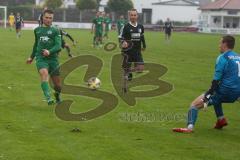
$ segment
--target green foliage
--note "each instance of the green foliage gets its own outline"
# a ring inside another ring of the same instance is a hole
[[[114,12],[118,13],[119,14],[124,14],[129,10],[133,8],[133,2],[130,0],[109,0],[107,4],[108,8],[109,9]]]
[[[46,6],[51,9],[55,9],[60,7],[62,4],[63,3],[62,0],[46,0],[45,4],[43,5]]]
[[[81,10],[85,10],[96,9],[98,5],[97,1],[95,0],[78,0],[76,4],[80,11]]]
[[[0,5],[7,5],[5,6],[11,7],[19,5],[24,5],[31,4],[31,5],[35,4],[35,0],[0,0]]]

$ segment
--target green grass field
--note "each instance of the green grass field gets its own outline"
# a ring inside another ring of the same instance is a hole
[[[149,98],[138,98],[135,107],[128,106],[118,95],[111,82],[111,61],[114,54],[119,54],[119,50],[107,52],[102,49],[95,49],[91,48],[92,36],[89,31],[77,30],[67,30],[78,42],[79,47],[73,49],[74,55],[93,55],[101,59],[104,63],[103,67],[99,76],[102,82],[101,90],[115,95],[118,99],[118,106],[112,111],[105,115],[86,122],[67,122],[60,119],[55,115],[55,106],[47,106],[43,100],[43,96],[40,87],[39,78],[34,64],[26,66],[25,62],[31,52],[34,38],[33,31],[23,31],[22,39],[17,39],[15,33],[8,30],[0,29],[0,74],[0,160],[98,160],[196,160],[221,160],[240,159],[240,128],[239,103],[224,105],[225,114],[229,121],[229,125],[222,131],[212,129],[216,119],[212,107],[206,113],[201,110],[194,134],[178,134],[171,132],[172,127],[185,127],[185,120],[172,119],[170,115],[186,115],[190,102],[197,96],[209,88],[214,68],[215,59],[218,55],[218,43],[221,36],[217,35],[194,34],[188,33],[174,33],[170,44],[165,44],[163,33],[149,32],[145,34],[148,48],[144,54],[144,58],[146,62],[162,64],[167,67],[169,71],[161,79],[174,85],[174,90],[165,95]],[[75,101],[71,108],[72,113],[84,112],[94,108],[101,100],[79,96],[63,95],[63,99],[71,99]],[[85,67],[81,67],[76,70],[66,79],[66,83],[72,84],[77,86],[84,85],[83,77],[86,71]],[[152,113],[167,115],[171,118],[162,117],[158,120],[145,121],[130,119],[124,119],[124,115],[134,115],[138,113],[148,114]],[[68,61],[67,52],[63,50],[60,57],[61,64]],[[237,37],[236,51],[240,52],[240,37]],[[116,41],[116,35],[113,31],[110,36],[112,41]],[[82,132],[70,132],[74,128],[79,128]]]

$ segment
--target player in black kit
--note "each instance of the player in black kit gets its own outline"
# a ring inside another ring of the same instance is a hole
[[[63,50],[65,47],[66,51],[67,49],[68,55],[70,58],[73,57],[73,53],[72,55],[71,50],[69,44],[67,43],[66,42],[63,37],[66,36],[64,37],[68,37],[72,42],[74,47],[75,45],[76,47],[76,43],[70,34],[69,34],[65,31],[63,29],[59,28],[60,34],[61,34],[62,46]]]
[[[172,23],[168,17],[167,20],[164,25],[165,37],[165,39],[168,43],[170,40],[170,39],[173,27]]]
[[[141,51],[143,51],[146,49],[146,45],[144,35],[144,29],[143,25],[139,24],[138,23],[138,14],[136,9],[129,10],[129,14],[130,22],[126,24],[122,30],[122,33],[120,34],[121,40],[121,44],[122,50],[124,57],[122,66],[124,70],[125,76],[126,78],[127,76],[127,80],[132,80],[132,72],[136,72],[141,73],[144,69],[144,63]],[[134,68],[131,68],[132,63],[134,63]]]
[[[20,15],[20,13],[17,13],[17,16],[15,18],[15,23],[17,38],[19,38],[21,37],[21,30],[23,23],[24,25],[23,19]]]

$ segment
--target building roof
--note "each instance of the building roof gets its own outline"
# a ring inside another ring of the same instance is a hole
[[[156,5],[166,5],[181,6],[199,6],[199,3],[191,1],[192,0],[166,0],[168,1],[164,1],[153,3],[151,4]]]
[[[217,1],[208,4],[201,7],[199,8],[202,10],[240,10],[240,0],[215,0]]]

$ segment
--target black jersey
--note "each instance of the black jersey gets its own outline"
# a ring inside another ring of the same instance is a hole
[[[165,23],[164,28],[165,32],[171,32],[171,31],[173,28],[172,22],[168,21],[166,22]]]
[[[122,40],[131,41],[133,44],[132,48],[126,52],[134,53],[135,52],[141,52],[142,46],[143,44],[143,48],[146,48],[146,45],[144,35],[144,29],[143,25],[139,24],[138,24],[135,26],[130,23],[127,23],[122,30],[122,33],[120,35]]]
[[[38,19],[39,26],[42,26],[43,24],[43,13],[40,13]]]
[[[23,18],[20,16],[16,16],[15,19],[16,25],[21,25],[23,22]]]

